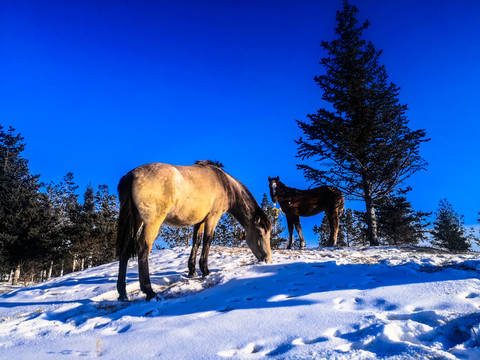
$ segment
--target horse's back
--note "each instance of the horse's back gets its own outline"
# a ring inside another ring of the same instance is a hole
[[[161,163],[153,163],[140,166],[132,171],[133,176],[132,193],[135,202],[141,214],[146,217],[164,216],[164,224],[174,226],[191,226],[204,220],[213,207],[218,206],[218,202],[224,202],[225,195],[213,170],[206,166],[180,166]],[[220,204],[223,210],[224,204]]]
[[[329,212],[337,208],[343,207],[343,196],[340,190],[332,186],[326,185],[310,189],[301,190],[293,188],[289,188],[288,195],[282,200],[280,200],[280,204],[284,212],[299,216],[305,217],[314,216],[321,212]]]

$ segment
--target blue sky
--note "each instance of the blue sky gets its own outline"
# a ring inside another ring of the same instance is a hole
[[[105,184],[114,192],[119,178],[134,167],[151,161],[187,165],[198,159],[217,159],[225,165],[225,170],[247,185],[259,202],[268,189],[267,176],[278,176],[289,186],[306,189],[309,185],[295,166],[301,161],[295,157],[297,150],[294,140],[302,135],[295,122],[323,106],[320,89],[312,79],[324,71],[318,63],[324,54],[319,44],[334,38],[335,12],[342,7],[342,1],[80,1],[47,1],[3,0],[0,4],[0,125],[15,127],[24,137],[27,144],[25,157],[30,160],[30,170],[45,182],[57,182],[68,172],[73,172],[82,193],[88,183]],[[393,1],[355,0],[361,22],[367,18],[371,24],[364,36],[384,52],[381,58],[391,81],[400,86],[400,101],[409,107],[407,114],[412,129],[424,128],[432,140],[421,147],[421,154],[429,163],[428,170],[416,174],[408,182],[414,189],[408,197],[417,210],[435,211],[441,198],[447,198],[457,212],[464,215],[466,224],[476,224],[480,207],[480,172],[478,164],[480,123],[480,44],[480,2],[473,0],[411,0]],[[322,220],[318,217],[303,220],[306,235],[314,241],[311,228]],[[347,206],[363,210],[363,203],[351,202]]]

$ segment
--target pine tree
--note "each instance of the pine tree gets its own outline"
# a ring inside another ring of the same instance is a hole
[[[447,249],[452,252],[461,252],[470,250],[471,245],[465,229],[463,225],[463,216],[456,213],[453,209],[452,205],[445,199],[440,201],[438,209],[436,213],[436,218],[433,224],[434,228],[431,232],[433,236],[432,245]]]
[[[243,228],[237,220],[229,213],[225,213],[221,218],[215,230],[214,238],[212,243],[216,245],[235,247],[242,247],[246,246],[245,232]]]
[[[346,209],[341,220],[340,226],[342,227],[345,235],[345,239],[344,240],[347,246],[353,246],[355,245],[360,246],[364,246],[367,244],[366,233],[362,227],[362,225],[358,219],[358,216],[355,216],[355,212],[351,209]]]
[[[340,223],[337,242],[338,246],[343,246],[366,245],[366,239],[359,220],[354,216],[354,211],[350,209],[346,209],[340,219]],[[322,247],[327,246],[329,240],[330,230],[328,219],[324,216],[320,226],[315,225],[313,228],[313,232],[318,236],[318,244]]]
[[[415,212],[412,207],[411,203],[407,201],[406,197],[402,196],[383,198],[377,205],[378,225],[379,223],[378,231],[383,243],[396,246],[401,245],[417,245],[418,243],[427,239],[427,234],[426,227],[431,224],[425,222],[426,218],[432,214],[419,211]]]
[[[325,170],[320,170],[307,164],[301,164],[297,167],[303,170],[306,178],[316,184],[332,184],[343,191],[350,198],[362,199],[365,203],[366,213],[367,234],[370,245],[378,245],[375,206],[376,201],[396,191],[410,175],[426,167],[426,163],[419,155],[419,147],[421,143],[427,141],[424,130],[411,131],[408,127],[408,121],[405,115],[406,105],[400,104],[398,99],[399,89],[394,83],[389,83],[385,67],[379,64],[379,58],[382,52],[376,50],[373,44],[363,39],[363,33],[369,26],[368,21],[359,26],[357,18],[358,9],[344,0],[343,10],[337,12],[336,39],[330,42],[323,41],[321,45],[328,55],[320,61],[326,70],[326,74],[314,78],[323,91],[323,100],[329,103],[332,107],[319,109],[316,114],[310,114],[308,122],[296,121],[306,137],[298,139],[298,157],[303,160],[313,158],[321,162]]]
[[[96,215],[95,230],[95,234],[96,244],[95,251],[92,256],[92,265],[95,266],[113,261],[115,260],[115,241],[117,230],[118,206],[118,202],[116,196],[109,193],[109,188],[105,185],[99,185],[95,198]]]
[[[272,224],[272,229],[270,243],[272,249],[278,249],[287,242],[287,237],[280,235],[285,232],[285,227],[282,226],[282,220],[280,216],[281,210],[275,207],[273,203],[269,201],[266,193],[264,193],[262,198],[261,207],[268,217]]]
[[[324,215],[320,226],[315,225],[313,228],[313,232],[317,235],[318,239],[318,243],[320,247],[324,247],[328,246],[330,233],[330,228],[328,218]],[[342,247],[347,245],[345,241],[345,236],[343,224],[343,214],[340,220],[340,224],[338,233],[337,238],[337,246]]]
[[[6,131],[0,125],[0,257],[1,271],[7,271],[12,268],[20,270],[23,263],[31,263],[33,267],[41,266],[47,255],[45,245],[50,233],[49,225],[53,222],[49,212],[51,207],[48,197],[40,192],[41,183],[39,181],[39,175],[31,175],[28,166],[28,162],[23,156],[25,145],[23,137],[11,127]]]
[[[85,261],[89,261],[92,257],[93,253],[95,250],[96,241],[95,236],[96,215],[95,210],[95,197],[94,190],[91,184],[89,184],[86,189],[83,198],[83,205],[77,206],[78,212],[73,218],[73,222],[72,226],[75,232],[75,236],[71,237],[72,241],[71,250],[79,266],[78,270],[83,270],[85,266]]]
[[[177,246],[187,246],[191,243],[193,235],[193,227],[184,227],[180,228],[170,227],[162,225],[160,229],[158,237],[162,239],[171,249]]]
[[[73,173],[67,173],[58,184],[51,183],[47,188],[48,193],[51,200],[54,205],[53,210],[53,214],[57,220],[56,231],[57,240],[51,250],[55,257],[56,261],[60,261],[60,266],[59,274],[63,276],[63,273],[76,268],[76,259],[75,249],[80,239],[78,231],[78,225],[80,222],[81,206],[78,201],[78,196],[76,192],[78,188],[74,181],[74,177]]]

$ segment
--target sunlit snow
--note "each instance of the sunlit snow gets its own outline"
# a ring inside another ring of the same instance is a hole
[[[187,278],[187,263],[190,247],[154,252],[150,257],[150,271],[154,289],[162,299],[157,302],[146,302],[139,289],[136,261],[130,260],[127,278],[127,290],[131,301],[127,303],[118,302],[115,287],[118,263],[108,264],[0,295],[0,359],[63,359],[98,357],[109,359],[297,359],[480,359],[480,325],[480,257],[479,253],[449,254],[408,247],[338,248],[309,249],[302,251],[274,250],[272,264],[259,264],[248,249],[212,247],[209,265],[212,274],[207,277]]]

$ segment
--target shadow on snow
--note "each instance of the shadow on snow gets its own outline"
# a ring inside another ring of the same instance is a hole
[[[116,280],[110,276],[72,277],[62,280],[55,279],[45,283],[0,295],[0,308],[16,308],[20,311],[23,306],[41,306],[71,304],[79,305],[63,311],[59,308],[46,312],[46,319],[79,325],[88,320],[97,317],[105,317],[115,321],[126,315],[131,316],[146,317],[179,316],[212,311],[223,313],[244,309],[262,309],[284,307],[307,306],[317,301],[308,296],[317,293],[355,289],[364,290],[397,285],[425,283],[437,281],[459,280],[477,278],[478,274],[473,270],[480,266],[480,261],[470,260],[452,266],[442,267],[427,265],[419,265],[413,262],[395,266],[388,265],[385,261],[375,264],[353,264],[337,265],[335,261],[323,262],[297,262],[285,264],[261,265],[255,266],[250,270],[259,274],[249,278],[234,278],[220,284],[221,278],[216,281],[214,277],[221,277],[222,271],[213,272],[208,278],[188,280],[183,274],[169,270],[152,274],[152,284],[166,276],[174,276],[177,280],[172,284],[187,284],[191,281],[202,281],[206,283],[205,288],[191,292],[181,293],[176,297],[148,303],[142,300],[125,303],[114,301],[96,301],[86,298],[75,300],[56,301],[8,302],[8,299],[24,291],[37,292],[48,289],[90,285],[111,284],[111,290],[115,289]],[[138,280],[136,271],[132,270],[127,275],[130,282]],[[358,334],[352,333],[344,336],[354,339]],[[452,339],[452,343],[457,343],[457,339]],[[395,310],[395,307],[383,310]],[[34,318],[40,314],[31,314]],[[370,330],[364,328],[362,332]]]

